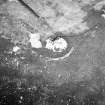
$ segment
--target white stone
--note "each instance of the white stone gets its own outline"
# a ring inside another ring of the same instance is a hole
[[[37,48],[41,48],[42,46],[42,44],[40,40],[40,34],[38,33],[33,33],[35,34],[30,34],[30,40],[29,41],[31,42],[31,46]]]
[[[54,51],[52,52],[61,52],[66,49],[68,44],[67,44],[66,40],[62,39],[64,38],[60,38],[56,40],[54,42],[50,40],[52,39],[47,39],[46,42],[46,48],[52,50]],[[58,50],[57,51],[57,49],[58,49]]]
[[[30,33],[30,40],[34,40],[32,39],[36,40],[40,40],[40,34],[38,33],[32,33],[34,34]]]
[[[42,43],[40,41],[34,40],[31,42],[32,47],[38,48],[42,48]]]
[[[53,47],[53,41],[52,43],[51,39],[47,39],[46,42],[46,47],[44,48],[51,49],[49,50],[53,49],[54,45]]]
[[[61,52],[67,48],[67,42],[62,38],[60,38],[54,42],[54,50],[55,52],[57,48],[58,49],[60,50],[57,52]]]
[[[17,52],[20,48],[18,46],[14,46],[16,47],[13,47],[13,52]]]

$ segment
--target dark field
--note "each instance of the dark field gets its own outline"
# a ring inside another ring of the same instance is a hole
[[[34,28],[24,20],[19,20],[14,16],[9,15],[5,7],[5,3],[9,2],[6,0],[5,1],[1,0],[0,3],[0,37],[0,93],[0,105],[105,105],[105,19],[101,16],[104,12],[101,10],[97,11],[89,7],[85,8],[88,14],[85,20],[88,24],[89,30],[79,34],[80,35],[75,35],[72,33],[69,35],[65,35],[58,33],[65,39],[66,39],[69,45],[68,49],[62,53],[58,54],[48,50],[44,48],[38,49],[32,48],[30,44],[28,35],[27,31],[30,32],[34,32]],[[75,50],[66,58],[62,60],[54,61],[48,61],[48,58],[56,58],[61,57],[68,53],[73,46]],[[20,50],[16,52],[12,51],[14,46],[19,46]],[[42,39],[43,47],[45,43]],[[55,34],[54,38],[55,37],[59,34]],[[25,8],[28,6],[26,4]],[[104,5],[103,7],[102,9],[104,9]],[[89,10],[86,9],[89,8]]]

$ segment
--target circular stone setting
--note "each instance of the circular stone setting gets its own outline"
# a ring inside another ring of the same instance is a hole
[[[66,41],[67,40],[62,39],[64,38],[59,38],[59,37],[54,41],[52,41],[51,38],[46,40],[46,47],[45,48],[53,51],[54,52],[63,52],[65,49],[66,51],[66,49],[68,45]]]
[[[45,42],[43,47],[38,49],[36,48],[32,48],[34,52],[35,51],[39,53],[37,54],[44,56],[42,57],[52,58],[50,59],[55,58],[57,58],[62,57],[69,53],[72,47],[73,47],[73,43],[72,40],[69,39],[71,38],[65,37],[61,34],[59,34],[61,35],[57,34],[54,36],[48,38],[52,40],[48,40],[50,41],[49,45],[50,43],[51,46],[47,46],[48,47],[50,47],[50,48],[46,48],[46,45],[48,43],[46,42]],[[50,49],[52,48],[51,47],[53,48],[55,47],[53,47],[52,46],[52,44],[55,44],[51,42],[55,42],[54,41],[56,40],[58,39],[58,42],[60,38],[61,39],[65,42],[66,42],[66,45],[62,47],[65,48],[60,50],[58,48],[58,52],[56,49]]]

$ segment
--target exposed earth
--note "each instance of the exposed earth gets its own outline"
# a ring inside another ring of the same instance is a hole
[[[48,12],[45,7],[43,8],[33,2],[42,2],[42,0],[1,0],[0,3],[0,105],[105,105],[105,13],[104,15],[105,9],[105,0],[79,0],[78,5],[82,8],[78,10],[82,10],[81,12],[86,14],[82,16],[82,20],[77,17],[74,16],[72,21],[76,20],[76,25],[72,22],[72,30],[70,25],[66,24],[66,19],[64,23],[65,27],[62,28],[58,18],[65,19],[61,14],[56,14],[58,17],[53,17],[56,15],[51,14],[47,14]],[[58,36],[62,37],[67,41],[68,45],[67,49],[61,53],[56,53],[52,51],[45,48],[45,40],[49,37],[53,39]],[[31,46],[31,42],[29,40],[29,33],[40,33],[41,35],[42,48],[35,48]],[[59,3],[60,0],[54,0]],[[59,8],[62,7],[62,4],[60,4]],[[52,20],[55,18],[56,22]],[[76,4],[76,10],[78,7]],[[43,1],[48,1],[48,0],[43,0]],[[51,0],[49,0],[50,5]],[[78,21],[75,19],[80,19]],[[63,30],[61,33],[61,29]],[[62,1],[66,4],[63,0]],[[51,25],[54,24],[54,26]]]

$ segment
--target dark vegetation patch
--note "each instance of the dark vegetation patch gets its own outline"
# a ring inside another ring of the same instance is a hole
[[[80,90],[77,88],[79,87],[77,87],[70,89],[65,86],[63,86],[67,88],[58,87],[60,88],[57,89],[56,87],[53,92],[54,93],[47,92],[45,91],[44,87],[40,85],[41,86],[36,85],[36,89],[32,89],[31,87],[30,90],[27,86],[27,84],[20,88],[20,89],[18,88],[16,83],[14,82],[10,82],[5,85],[3,86],[5,87],[0,88],[0,105],[11,105],[11,103],[12,101],[12,104],[19,105],[43,105],[41,104],[48,105],[59,105],[57,104],[62,105],[103,105],[105,104],[105,100],[104,100],[105,98],[103,93],[102,92],[102,91],[97,92],[93,92],[87,93],[87,90],[86,92],[85,87],[82,88],[80,93],[83,92],[84,92],[85,95],[81,98],[77,95]]]
[[[11,40],[3,38],[0,37],[0,53],[6,51],[10,50],[8,49],[10,48],[14,45],[9,41]]]

